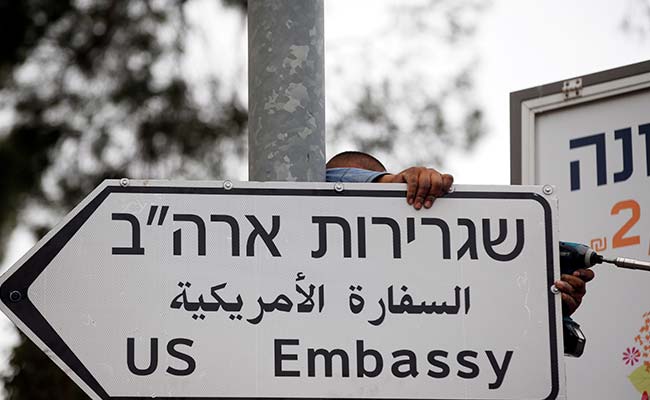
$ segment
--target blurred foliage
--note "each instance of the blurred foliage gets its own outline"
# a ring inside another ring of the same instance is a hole
[[[486,131],[481,104],[476,97],[474,77],[478,62],[473,42],[479,21],[490,4],[489,0],[411,0],[407,2],[399,1],[388,1],[388,17],[382,26],[375,30],[367,42],[353,43],[341,43],[329,50],[328,57],[342,52],[341,58],[356,59],[360,68],[350,73],[351,68],[335,68],[331,79],[337,79],[345,94],[335,95],[328,84],[328,96],[330,129],[329,134],[330,147],[339,150],[341,145],[372,153],[394,169],[417,164],[443,167],[450,149],[471,150]]]
[[[222,167],[220,142],[226,138],[240,138],[246,129],[247,112],[234,93],[225,102],[215,77],[210,97],[199,102],[191,82],[183,75],[180,65],[189,28],[184,13],[187,1],[181,0],[134,1],[100,0],[25,0],[1,0],[0,5],[0,25],[4,31],[0,45],[0,215],[0,239],[4,245],[17,222],[28,224],[38,236],[51,226],[52,221],[42,210],[56,218],[69,210],[105,178],[168,178],[173,177],[204,178],[217,176]],[[44,354],[23,337],[10,359],[10,372],[2,379],[9,399],[65,399],[86,398]],[[246,1],[228,0],[226,5],[245,11]]]
[[[0,2],[0,15],[4,36],[0,53],[0,179],[3,183],[0,195],[0,237],[4,242],[24,210],[30,207],[46,208],[59,215],[67,211],[104,178],[122,176],[156,178],[180,176],[203,178],[217,175],[221,168],[219,143],[223,138],[241,136],[246,129],[247,112],[234,93],[229,102],[217,98],[219,83],[215,78],[211,98],[200,102],[195,95],[195,89],[182,72],[180,65],[188,29],[184,15],[185,0],[140,1],[60,1],[30,0]],[[229,0],[229,5],[245,10],[245,1]],[[25,221],[38,226],[38,221]]]
[[[620,24],[623,31],[629,35],[635,37],[640,40],[646,40],[650,34],[650,0],[627,0],[627,9]]]
[[[211,179],[219,176],[224,166],[224,144],[237,143],[234,148],[243,156],[248,113],[236,89],[224,90],[218,76],[197,85],[182,66],[188,55],[188,40],[194,27],[187,20],[187,6],[200,0],[0,0],[0,25],[4,31],[0,47],[0,229],[0,240],[4,245],[17,223],[29,227],[38,238],[105,178],[184,178]],[[482,113],[474,98],[473,76],[475,61],[458,50],[467,48],[485,0],[414,0],[407,2],[393,1],[391,16],[396,21],[383,34],[393,42],[388,44],[401,50],[376,73],[371,67],[378,59],[369,56],[368,74],[355,72],[355,65],[342,58],[335,70],[357,76],[353,82],[337,72],[332,82],[348,91],[340,95],[330,91],[328,100],[336,104],[330,116],[329,141],[372,152],[384,159],[394,154],[404,162],[442,163],[441,156],[454,147],[470,149],[484,132]],[[8,399],[77,399],[86,398],[52,362],[23,336],[11,355],[9,370],[2,378]],[[246,0],[202,0],[216,2],[244,17],[247,7]],[[452,61],[431,64],[418,58],[423,49],[410,44],[427,43],[430,58]],[[364,57],[368,43],[359,43],[353,51]],[[429,79],[433,74],[439,78],[435,83]],[[385,43],[375,40],[375,47]]]
[[[14,350],[10,359],[10,365],[18,372],[4,378],[4,383],[7,399],[52,400],[86,400],[90,398],[57,367],[51,362],[47,356],[27,338],[21,334],[19,344]]]

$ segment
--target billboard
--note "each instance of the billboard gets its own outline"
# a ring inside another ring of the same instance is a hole
[[[511,132],[511,184],[555,184],[559,202],[560,240],[586,243],[603,255],[629,257],[644,260],[650,260],[650,61],[511,93],[510,106]],[[595,266],[596,278],[590,283],[582,307],[573,315],[587,337],[587,348],[580,359],[566,358],[567,392],[569,399],[641,399],[645,392],[650,393],[650,273],[643,271],[620,270],[608,265]]]

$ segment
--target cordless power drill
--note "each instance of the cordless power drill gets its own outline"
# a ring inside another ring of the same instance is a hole
[[[650,263],[633,259],[620,257],[614,258],[607,258],[596,253],[593,249],[586,245],[577,243],[567,242],[560,242],[560,268],[562,274],[571,274],[579,269],[589,268],[597,264],[604,263],[610,263],[615,265],[620,268],[650,271]],[[586,342],[586,338],[580,329],[580,325],[566,316],[563,320],[564,344],[564,353],[569,356],[580,357],[583,353]]]

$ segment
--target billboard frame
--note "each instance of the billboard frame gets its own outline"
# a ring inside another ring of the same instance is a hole
[[[555,82],[510,93],[510,185],[530,185],[535,184],[535,121],[538,114],[644,90],[650,89],[650,60],[569,79]]]

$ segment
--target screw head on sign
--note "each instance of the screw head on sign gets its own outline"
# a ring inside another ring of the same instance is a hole
[[[227,190],[231,190],[233,187],[233,183],[231,181],[227,180],[228,181],[224,181],[223,186],[224,189]]]
[[[453,193],[455,190],[455,185],[454,187],[453,185],[449,187],[448,192],[449,193]]]
[[[334,188],[336,192],[342,192],[344,189],[344,187],[342,183],[338,182],[336,184],[335,182]]]
[[[543,193],[547,195],[549,195],[553,193],[553,187],[550,185],[544,185],[543,188]]]
[[[550,290],[553,294],[558,294],[560,293],[559,289],[554,285],[551,285]]]
[[[127,187],[129,184],[129,179],[127,178],[124,178],[120,179],[120,185],[123,187]]]
[[[17,302],[21,300],[22,298],[22,296],[20,292],[18,291],[12,291],[11,293],[10,291],[9,297],[12,302]]]

